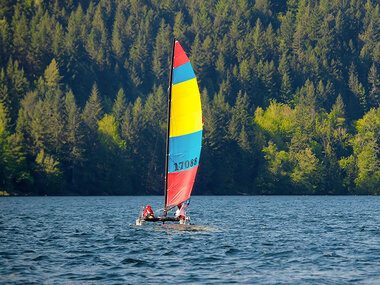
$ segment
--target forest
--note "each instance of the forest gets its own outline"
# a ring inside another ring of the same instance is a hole
[[[176,37],[189,55],[200,87],[204,124],[202,152],[193,194],[286,195],[296,194],[315,195],[380,194],[380,7],[376,0],[347,0],[192,0],[188,1],[166,0],[0,0],[0,195],[163,195],[164,183],[167,103],[172,38]]]

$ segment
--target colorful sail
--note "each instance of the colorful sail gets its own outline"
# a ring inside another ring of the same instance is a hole
[[[177,205],[182,202],[190,198],[198,167],[201,149],[202,133],[202,116],[200,95],[196,78],[190,62],[179,42],[175,41],[173,65],[173,73],[171,91],[170,125],[169,136],[169,151],[167,185],[167,206]]]

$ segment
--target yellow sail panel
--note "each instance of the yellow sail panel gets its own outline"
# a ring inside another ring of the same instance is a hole
[[[196,80],[197,79],[193,79],[179,84],[173,85],[171,104],[171,118],[174,119],[178,116],[182,116],[187,113],[192,113],[201,110],[200,94]]]
[[[201,108],[200,95],[196,79],[195,77],[194,79],[183,82],[172,86],[171,116],[170,131],[170,137],[188,134],[202,130],[202,117]]]
[[[200,111],[189,114],[179,117],[177,117],[171,121],[170,130],[170,137],[172,137],[184,135],[202,130],[202,116],[201,109]]]

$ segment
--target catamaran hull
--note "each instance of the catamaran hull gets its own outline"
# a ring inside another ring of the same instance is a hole
[[[178,218],[170,217],[154,217],[156,218],[151,218],[147,219],[143,218],[138,218],[136,221],[136,225],[141,225],[146,222],[180,222],[182,221]]]
[[[182,219],[171,217],[157,217],[155,218],[146,219],[142,218],[138,218],[136,221],[136,225],[140,226],[144,224],[142,223],[149,222],[179,222],[180,225],[189,225],[190,223],[190,217],[186,217],[186,219]]]

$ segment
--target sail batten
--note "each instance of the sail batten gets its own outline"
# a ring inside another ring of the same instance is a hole
[[[201,148],[202,132],[202,115],[199,89],[194,71],[186,54],[178,41],[175,41],[171,86],[170,114],[169,141],[169,154],[167,170],[167,180],[166,207],[176,205],[190,198],[193,186],[198,168]]]

